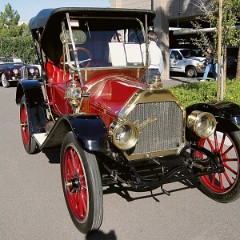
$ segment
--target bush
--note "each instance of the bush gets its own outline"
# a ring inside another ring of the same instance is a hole
[[[0,49],[1,57],[7,57],[5,56],[16,57],[21,58],[25,63],[30,64],[28,63],[33,63],[36,61],[37,57],[35,50],[35,48],[33,44],[31,36],[29,34],[29,36],[9,37],[0,37]]]
[[[170,87],[169,89],[178,99],[181,104],[185,107],[186,107],[192,104],[203,102],[207,102],[216,101],[217,97],[217,82],[213,81],[209,81],[211,82],[199,82],[176,86],[174,87]],[[240,105],[240,82],[236,80],[227,80],[227,83],[226,92],[224,100],[228,100],[229,101],[234,102]]]

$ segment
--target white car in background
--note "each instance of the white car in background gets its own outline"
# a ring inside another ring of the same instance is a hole
[[[205,69],[205,64],[206,58],[202,56],[200,50],[187,48],[176,48],[174,49],[170,49],[170,72],[174,72],[185,73],[187,77],[197,77],[198,73],[204,73]]]

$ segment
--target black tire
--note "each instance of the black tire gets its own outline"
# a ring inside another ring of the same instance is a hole
[[[21,100],[20,107],[20,123],[22,139],[24,147],[27,153],[32,154],[38,153],[39,151],[38,145],[33,137],[33,133],[31,129],[32,129],[30,125],[31,124],[29,120],[29,112],[27,107],[26,102],[25,96],[23,96]]]
[[[103,213],[103,195],[101,179],[100,173],[96,158],[94,154],[91,154],[82,149],[79,144],[76,140],[72,132],[69,132],[65,137],[62,144],[60,158],[61,156],[61,172],[62,184],[64,195],[69,212],[73,222],[79,231],[86,234],[91,231],[99,229],[102,223]]]
[[[4,88],[6,88],[10,87],[10,83],[7,79],[4,73],[3,75],[2,73],[1,78],[1,83]]]
[[[197,76],[197,74],[196,70],[194,66],[189,66],[187,67],[185,72],[187,77],[192,78]]]
[[[208,196],[216,201],[225,203],[233,201],[240,197],[240,145],[240,131],[230,132],[226,132],[223,125],[218,124],[215,132],[213,138],[203,139],[199,139],[198,145],[210,149],[214,153],[220,154],[222,158],[223,164],[225,171],[224,173],[219,173],[203,176],[199,178],[199,189],[203,192]],[[200,158],[204,158],[204,156],[200,154]]]

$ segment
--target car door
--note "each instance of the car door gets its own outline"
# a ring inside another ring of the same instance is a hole
[[[183,58],[181,54],[178,50],[171,50],[170,55],[170,71],[175,72],[185,72],[185,68]]]

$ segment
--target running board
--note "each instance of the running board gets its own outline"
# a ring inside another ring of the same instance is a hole
[[[38,134],[33,134],[33,137],[39,146],[41,147],[44,142],[46,139],[48,135],[47,133],[36,133]]]

